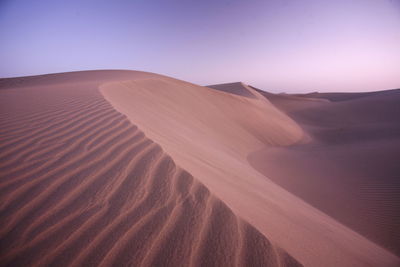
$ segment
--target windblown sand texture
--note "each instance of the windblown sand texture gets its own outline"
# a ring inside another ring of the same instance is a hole
[[[247,159],[269,147],[288,147],[313,141],[314,137],[296,118],[249,86],[239,83],[210,88],[199,86],[156,74],[131,71],[87,71],[0,80],[0,227],[0,266],[72,265],[77,266],[314,266],[398,266],[400,259],[386,249],[367,238],[359,231],[309,200],[255,169],[253,160]],[[281,165],[290,164],[282,160]]]

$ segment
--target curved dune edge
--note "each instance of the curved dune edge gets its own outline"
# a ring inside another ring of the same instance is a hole
[[[113,106],[141,128],[150,138],[160,144],[167,153],[172,156],[179,166],[185,168],[231,208],[233,212],[250,223],[276,244],[283,248],[306,266],[399,266],[399,258],[296,197],[264,177],[247,162],[247,155],[266,145],[275,146],[283,146],[305,141],[307,137],[300,127],[288,117],[279,111],[267,100],[254,90],[252,94],[257,98],[252,99],[195,85],[163,76],[153,75],[102,84],[99,89],[105,97]]]
[[[172,158],[165,153],[160,146],[149,139],[134,125],[118,112],[102,97],[97,88],[97,82],[78,81],[70,84],[62,82],[65,74],[42,78],[34,87],[27,87],[26,81],[11,80],[22,87],[7,89],[7,84],[2,84],[4,90],[0,91],[2,108],[0,134],[0,176],[0,261],[2,266],[30,266],[34,265],[127,266],[295,266],[301,265],[284,251],[271,244],[258,230],[235,215],[229,208],[188,172],[177,166]]]

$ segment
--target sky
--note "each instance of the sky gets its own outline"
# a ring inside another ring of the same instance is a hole
[[[261,89],[274,92],[347,91],[368,91],[400,88],[400,0],[192,0],[95,0],[0,0],[0,77],[11,77],[82,70],[103,69],[128,69],[155,72],[202,85],[241,81]]]

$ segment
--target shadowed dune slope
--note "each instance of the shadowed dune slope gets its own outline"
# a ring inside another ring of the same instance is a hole
[[[262,92],[271,102],[289,115],[305,129],[313,139],[310,143],[286,147],[266,148],[251,155],[250,160],[254,166],[274,181],[346,225],[381,245],[400,255],[400,167],[399,163],[400,153],[400,90],[389,90],[380,92],[358,93],[317,93],[302,95],[278,95]],[[284,160],[289,167],[283,168],[281,164]]]
[[[97,89],[100,81],[121,80],[151,75],[139,72],[109,71],[99,71],[50,75],[0,80],[0,160],[0,266],[98,266],[299,266],[298,262],[281,249],[275,246],[252,226],[238,217],[220,200],[192,175],[175,164],[174,160],[106,101]]]
[[[241,82],[237,82],[235,83],[231,83],[221,84],[211,85],[207,86],[207,87],[215,89],[229,93],[247,97],[252,98],[256,98],[256,97],[249,88],[249,87]]]

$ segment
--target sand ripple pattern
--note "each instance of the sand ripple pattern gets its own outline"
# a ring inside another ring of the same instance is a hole
[[[4,89],[0,92],[0,266],[111,266],[298,266],[298,262],[282,250],[274,246],[253,227],[236,216],[226,205],[216,198],[189,173],[175,165],[173,159],[163,152],[161,147],[147,138],[140,130],[114,109],[99,93],[96,85],[88,83]]]

